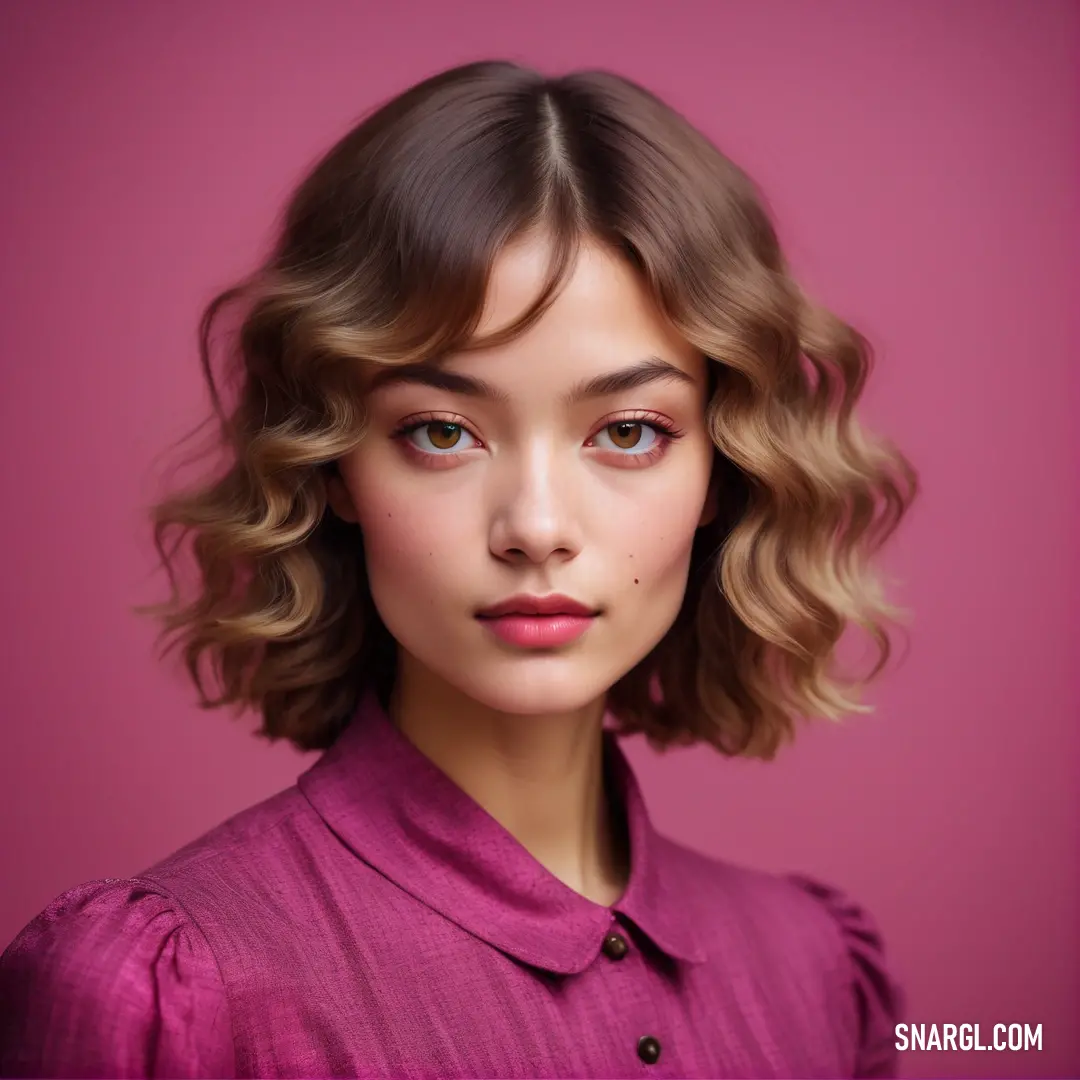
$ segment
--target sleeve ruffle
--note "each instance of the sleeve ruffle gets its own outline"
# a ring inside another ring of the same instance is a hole
[[[0,956],[0,1077],[226,1077],[234,1075],[232,1039],[226,998],[217,964],[203,935],[170,898],[138,879],[103,879],[82,884],[61,894],[28,924]]]
[[[887,964],[882,936],[878,927],[868,912],[838,889],[802,875],[788,875],[790,880],[822,906],[838,926],[848,960],[858,1019],[859,1037],[854,1076],[859,1077],[895,1077],[898,1067],[895,1026],[901,1021],[904,1009],[904,996],[902,988],[892,975]]]

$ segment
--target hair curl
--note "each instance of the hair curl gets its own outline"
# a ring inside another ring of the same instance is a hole
[[[163,655],[178,647],[204,707],[256,708],[263,716],[259,735],[307,750],[329,747],[368,686],[384,694],[393,677],[395,646],[371,602],[357,528],[327,510],[327,479],[363,435],[363,378],[376,365],[431,361],[450,352],[501,343],[533,326],[554,298],[583,237],[599,238],[632,261],[672,326],[713,362],[706,422],[715,446],[721,513],[698,531],[684,603],[675,624],[654,651],[610,690],[609,705],[622,733],[642,732],[656,748],[705,741],[726,754],[772,758],[798,717],[867,712],[857,693],[887,662],[892,648],[883,623],[902,614],[885,600],[867,561],[895,529],[917,492],[917,473],[897,449],[864,433],[852,413],[871,367],[871,347],[857,331],[807,297],[790,275],[763,201],[751,180],[673,109],[628,79],[597,70],[550,78],[512,63],[492,61],[460,66],[424,81],[375,110],[319,160],[292,196],[273,252],[253,274],[214,298],[201,318],[200,353],[213,404],[214,448],[225,451],[223,467],[151,508],[155,546],[169,577],[170,599],[135,609],[162,619]],[[546,230],[555,246],[546,288],[517,324],[480,341],[475,336],[492,261],[502,246],[536,227]],[[860,625],[873,638],[878,660],[863,679],[843,678],[832,670],[838,643],[848,624]],[[244,310],[238,336],[226,359],[235,399],[227,406],[211,365],[211,332],[225,308]],[[184,601],[177,568],[186,537],[199,574],[197,594]],[[204,661],[218,684],[208,693]]]

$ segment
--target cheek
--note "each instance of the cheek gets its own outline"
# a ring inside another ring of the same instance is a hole
[[[670,583],[682,584],[689,566],[696,521],[667,519],[658,519],[648,527],[639,527],[637,532],[620,538],[623,560],[622,572],[632,584],[642,589],[641,598],[645,600],[655,596],[654,590]]]
[[[462,578],[462,563],[476,543],[471,521],[462,512],[462,502],[428,490],[421,495],[406,482],[388,482],[384,472],[381,481],[358,470],[351,478],[350,487],[364,541],[364,556],[372,592],[378,606],[390,604],[396,607],[431,607]]]
[[[688,568],[694,541],[701,519],[708,483],[708,470],[694,469],[646,493],[632,504],[623,504],[605,516],[604,527],[608,536],[607,548],[621,564],[620,569],[644,589],[660,586],[670,581],[682,583]]]

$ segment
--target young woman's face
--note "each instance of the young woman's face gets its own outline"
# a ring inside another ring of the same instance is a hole
[[[652,650],[671,626],[682,604],[695,530],[707,519],[713,447],[703,427],[708,362],[666,325],[629,265],[599,246],[586,246],[561,295],[535,327],[503,347],[448,358],[405,379],[391,377],[369,393],[369,427],[359,448],[340,462],[342,482],[331,490],[334,511],[359,524],[375,607],[404,654],[401,671],[415,671],[490,708],[516,715],[565,712],[588,707]],[[484,333],[510,323],[537,296],[547,264],[548,249],[537,238],[506,249],[498,258],[479,331]],[[580,609],[555,601],[563,614],[530,612],[527,599],[557,596],[574,600]],[[508,600],[509,612],[500,617],[489,609]]]

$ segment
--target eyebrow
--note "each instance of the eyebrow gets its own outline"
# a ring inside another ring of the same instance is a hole
[[[691,375],[660,357],[650,356],[634,364],[581,381],[565,395],[565,404],[575,404],[591,398],[613,395],[653,383],[673,381],[694,385],[695,381]],[[482,379],[447,370],[431,363],[415,363],[386,368],[374,377],[370,386],[371,391],[393,385],[405,384],[422,385],[454,393],[498,403],[505,403],[510,397],[505,391]]]

